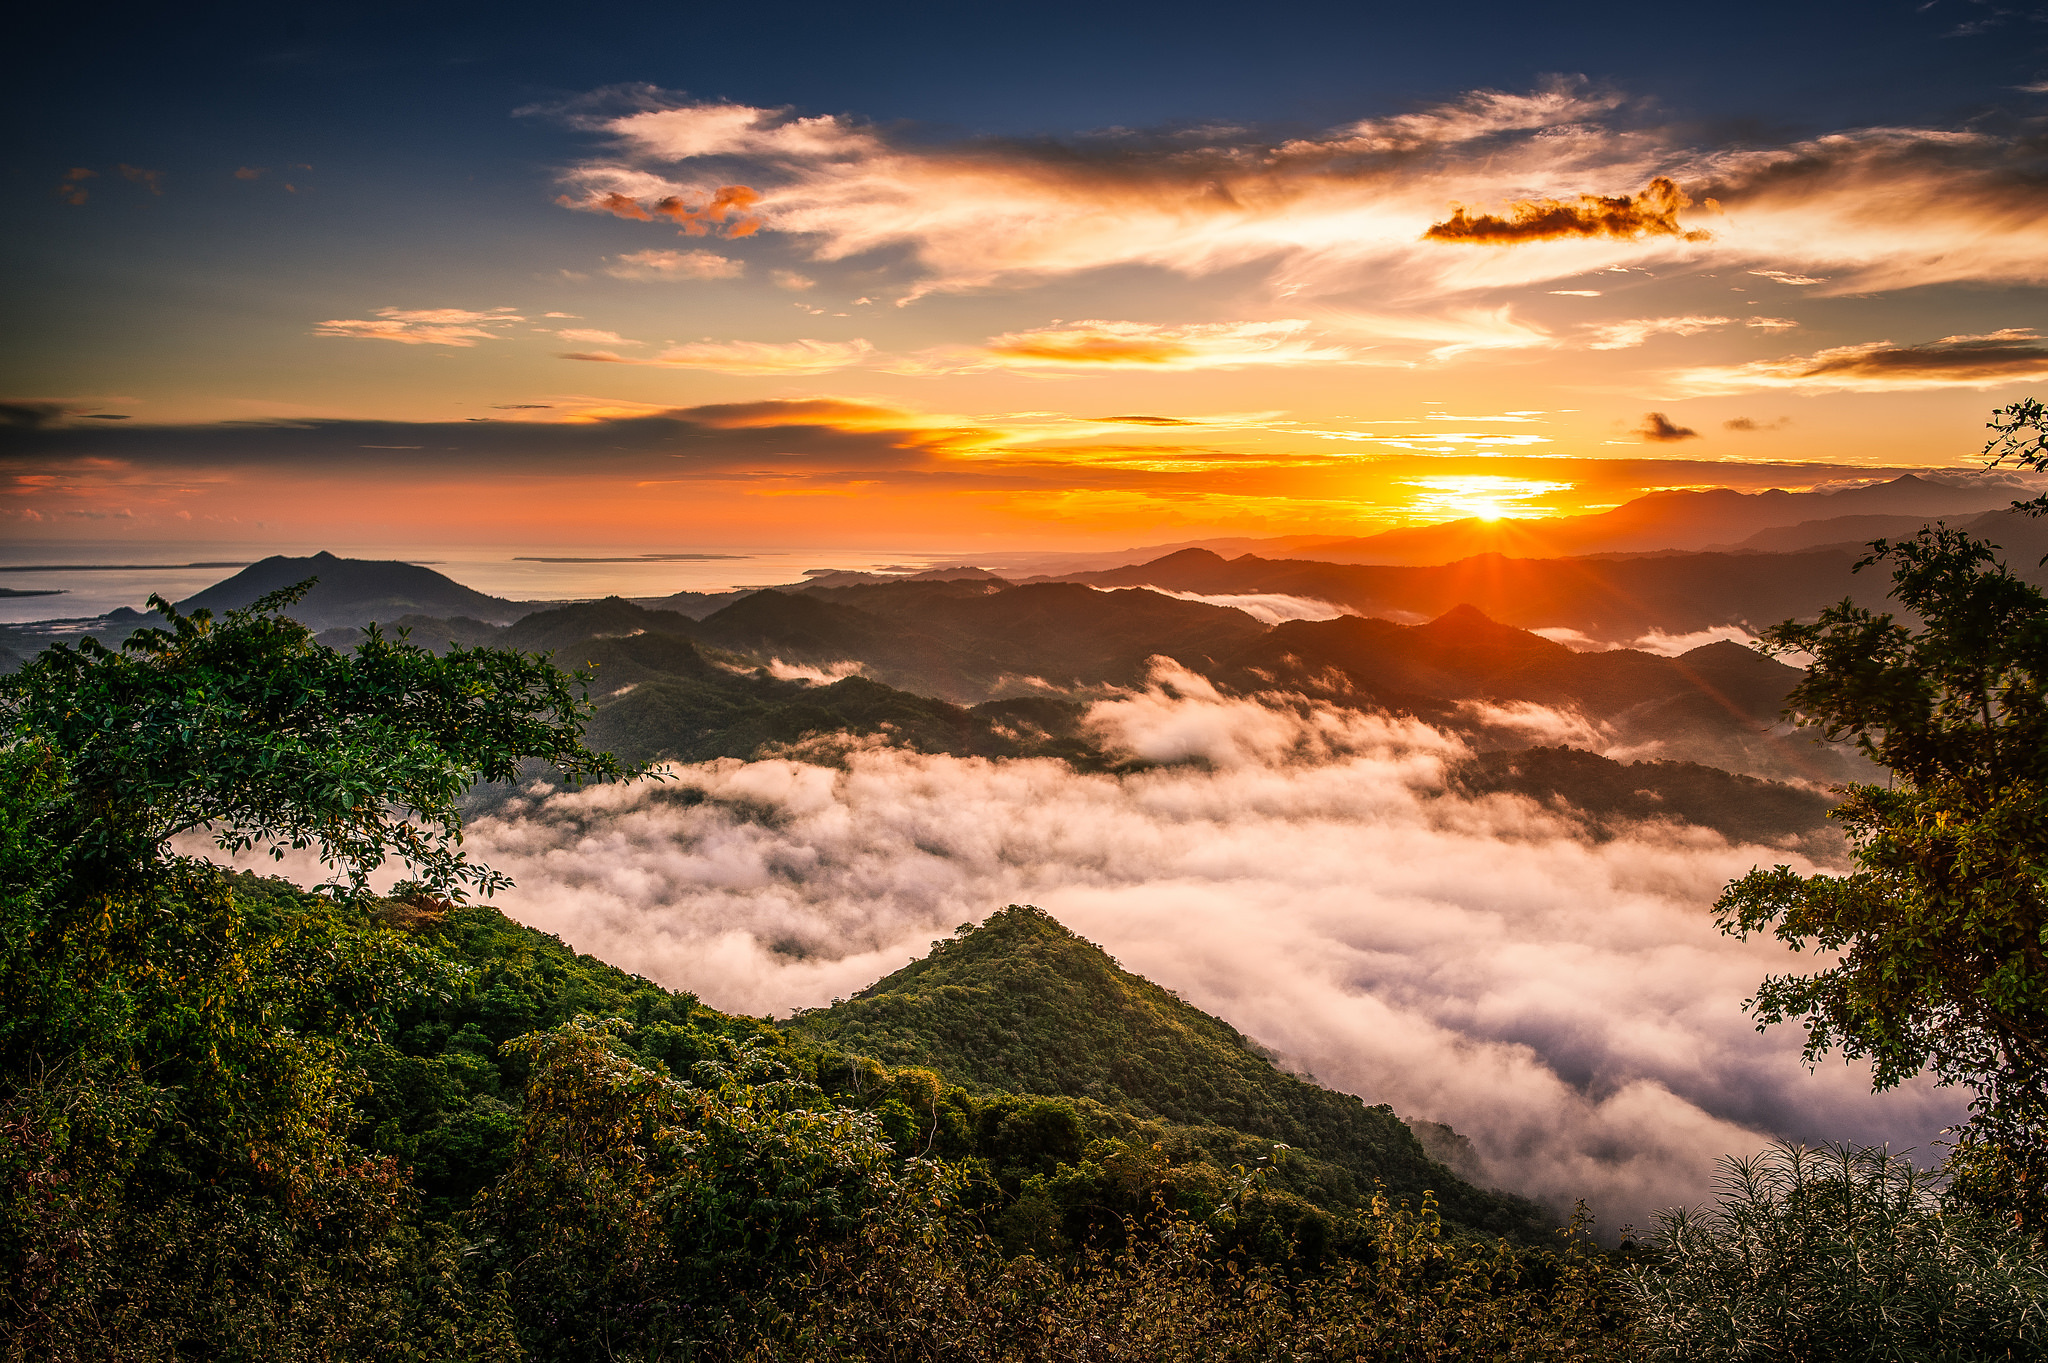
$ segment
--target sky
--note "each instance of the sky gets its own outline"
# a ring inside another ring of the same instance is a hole
[[[1217,535],[1348,534],[1466,514],[1544,515],[1604,508],[1655,487],[1828,487],[1913,469],[1974,468],[1990,409],[2048,387],[2047,5],[1887,2],[1708,6],[1044,5],[1026,8],[559,6],[44,7],[22,30],[40,59],[13,81],[0,222],[10,261],[0,353],[0,527],[17,546],[548,546],[670,551],[838,546],[945,552],[1174,542]]]

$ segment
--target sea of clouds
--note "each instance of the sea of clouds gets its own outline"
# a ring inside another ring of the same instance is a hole
[[[804,755],[668,767],[665,778],[563,793],[537,789],[469,828],[469,851],[518,880],[499,906],[599,957],[735,1011],[782,1014],[849,995],[926,951],[931,941],[1010,902],[1035,903],[1133,969],[1229,1021],[1327,1084],[1470,1136],[1493,1182],[1563,1207],[1585,1197],[1608,1228],[1708,1194],[1717,1156],[1753,1152],[1773,1137],[1930,1147],[1963,1100],[1920,1082],[1872,1096],[1865,1068],[1834,1062],[1808,1073],[1793,1030],[1758,1035],[1741,1005],[1764,974],[1816,964],[1771,942],[1736,942],[1717,933],[1710,908],[1724,883],[1754,866],[1799,858],[1665,823],[1594,841],[1570,816],[1517,796],[1447,796],[1443,770],[1467,751],[1458,740],[1421,724],[1283,699],[1224,697],[1198,677],[1163,667],[1148,686],[1095,704],[1089,723],[1102,744],[1163,765],[1119,775],[1080,773],[1055,760],[988,761],[858,746],[831,764]]]

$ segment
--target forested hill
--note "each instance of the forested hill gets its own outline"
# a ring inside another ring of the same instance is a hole
[[[1386,1105],[1375,1106],[1284,1073],[1230,1025],[1189,1005],[1156,984],[1121,969],[1111,957],[1034,907],[1011,905],[854,997],[798,1016],[791,1034],[895,1066],[928,1066],[971,1091],[1036,1094],[1086,1100],[1178,1126],[1257,1136],[1284,1143],[1314,1167],[1303,1171],[1325,1199],[1348,1200],[1382,1184],[1391,1192],[1413,1196],[1433,1189],[1450,1219],[1494,1232],[1528,1232],[1542,1220],[1538,1208],[1518,1198],[1476,1189],[1430,1158],[1411,1130]]]

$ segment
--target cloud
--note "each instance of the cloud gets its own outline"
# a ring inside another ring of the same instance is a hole
[[[0,425],[22,429],[37,429],[53,425],[78,410],[73,404],[51,401],[29,400],[0,400]]]
[[[1594,338],[1588,348],[1595,350],[1610,350],[1637,347],[1658,334],[1690,336],[1715,328],[1732,324],[1735,319],[1719,316],[1686,315],[1669,317],[1633,319],[1595,325],[1590,328]]]
[[[1786,285],[1804,287],[1827,283],[1825,279],[1800,275],[1778,270],[1755,269],[1747,272],[1752,275],[1768,278]]]
[[[1169,667],[1144,688],[1096,704],[1088,719],[1104,743],[1174,765],[1119,776],[1079,773],[1053,760],[994,762],[858,747],[839,768],[791,758],[678,767],[672,779],[541,796],[468,828],[468,850],[519,881],[500,906],[582,950],[736,1010],[786,1012],[853,992],[924,952],[927,941],[1012,901],[1037,903],[1135,969],[1294,1059],[1326,1083],[1469,1134],[1497,1181],[1565,1206],[1585,1195],[1608,1227],[1705,1194],[1717,1155],[1752,1150],[1771,1135],[1927,1147],[1963,1104],[1916,1081],[1888,1095],[1869,1094],[1867,1069],[1836,1064],[1808,1073],[1794,1032],[1756,1033],[1740,1005],[1766,973],[1804,966],[1773,941],[1738,943],[1717,934],[1707,908],[1724,882],[1759,863],[1809,864],[1779,848],[1734,846],[1704,831],[1649,823],[1594,842],[1568,813],[1517,797],[1460,798],[1446,791],[1445,768],[1468,752],[1459,741],[1419,724],[1277,698],[1234,698]],[[1530,711],[1512,716],[1532,732],[1564,732]]]
[[[858,661],[838,661],[815,665],[785,662],[779,658],[770,658],[765,670],[772,676],[782,680],[802,681],[819,685],[827,685],[864,672],[865,664]]]
[[[1566,745],[1605,755],[1615,740],[1609,728],[1579,713],[1523,701],[1499,703],[1469,700],[1458,703],[1457,710],[1462,720],[1478,728],[1488,741],[1485,746],[1503,745],[1516,747]]]
[[[647,359],[630,359],[606,352],[568,353],[563,358],[578,360],[703,370],[741,376],[822,374],[863,363],[874,348],[865,339],[837,342],[805,339],[782,343],[740,341],[696,343],[673,347]]]
[[[1904,346],[1882,341],[1823,349],[1813,354],[1730,366],[1709,366],[1674,372],[1666,376],[1683,391],[1698,394],[1781,388],[1870,392],[1949,388],[1987,388],[2010,383],[2048,379],[2048,344],[2031,328],[2010,328],[1984,334],[1947,336],[1936,342]]]
[[[1509,304],[1491,308],[1465,307],[1413,313],[1387,313],[1331,309],[1323,315],[1329,329],[1365,340],[1413,344],[1423,348],[1429,360],[1449,361],[1471,353],[1554,347],[1557,343],[1552,334],[1538,325],[1515,318]],[[1390,356],[1389,363],[1403,362]]]
[[[1697,431],[1674,424],[1662,412],[1650,412],[1645,414],[1642,426],[1632,432],[1648,443],[1672,443],[1690,439],[1700,438]]]
[[[1751,328],[1767,330],[1781,330],[1797,328],[1800,324],[1794,319],[1759,316],[1746,319],[1745,325]]]
[[[775,270],[770,272],[770,280],[776,287],[791,291],[805,291],[815,287],[817,280],[790,270]]]
[[[1239,610],[1264,624],[1274,625],[1293,620],[1326,621],[1355,612],[1319,599],[1278,593],[1252,594],[1206,594],[1165,588],[1150,584],[1141,584],[1141,589],[1177,599]],[[1114,588],[1097,588],[1104,591],[1118,590]]]
[[[744,269],[744,262],[699,249],[681,251],[651,249],[619,255],[605,270],[605,274],[624,279],[672,281],[727,279],[739,277]]]
[[[746,211],[821,262],[899,251],[905,300],[935,291],[1024,284],[1119,265],[1149,265],[1193,276],[1255,265],[1280,297],[1368,290],[1390,302],[1575,279],[1612,266],[1697,261],[1815,281],[1826,292],[1862,292],[1944,281],[2048,281],[2048,192],[2026,137],[1928,128],[1854,129],[1783,145],[1698,145],[1691,129],[1650,125],[1616,93],[1565,80],[1526,94],[1481,90],[1426,111],[1278,139],[1259,129],[1115,130],[1063,141],[943,140],[836,115],[814,117],[723,102],[692,103],[644,89],[629,113],[582,122],[608,143],[563,173],[572,206],[612,212],[620,199],[653,221],[663,200],[707,204],[740,177],[760,198]],[[1715,216],[1710,240],[1678,216],[1689,200]],[[1464,209],[1442,220],[1445,202],[1508,204],[1498,213]],[[1513,252],[1445,249],[1472,242],[1520,243]]]
[[[1651,236],[1667,236],[1690,242],[1710,241],[1711,234],[1703,230],[1689,230],[1678,224],[1677,214],[1693,202],[1670,178],[1659,176],[1638,194],[1614,196],[1579,195],[1575,200],[1542,199],[1522,200],[1509,205],[1506,215],[1468,215],[1463,206],[1457,206],[1449,218],[1428,227],[1423,237],[1436,241],[1506,245],[1557,239],[1601,237],[1632,241]]]
[[[82,206],[90,199],[90,193],[83,182],[90,179],[98,178],[98,172],[88,167],[73,167],[62,176],[54,192],[61,201],[74,206]]]
[[[260,179],[267,172],[268,168],[259,167],[241,166],[233,174],[235,179],[246,181],[252,181]]]
[[[1551,295],[1573,297],[1598,297],[1603,296],[1601,290],[1579,289],[1561,289],[1548,291]]]
[[[1173,326],[1121,321],[1085,320],[1066,325],[998,335],[986,342],[979,352],[1006,367],[1091,369],[1120,368],[1183,370],[1350,362],[1352,353],[1341,347],[1319,346],[1303,334],[1311,323],[1289,319],[1261,322],[1210,323]]]
[[[376,310],[375,319],[333,319],[316,324],[314,335],[388,340],[410,345],[433,344],[472,348],[478,340],[504,339],[498,328],[525,321],[525,317],[506,307],[480,311],[450,308],[413,310],[386,308]]]
[[[152,195],[161,196],[162,190],[163,172],[137,167],[122,163],[116,168],[123,177],[132,182],[144,185]]]
[[[644,343],[623,338],[612,332],[594,329],[573,328],[558,330],[554,334],[564,340],[583,344],[636,346]]]
[[[730,238],[744,238],[759,230],[763,220],[746,211],[760,200],[757,192],[743,184],[718,187],[703,204],[693,206],[685,203],[680,196],[669,194],[645,205],[630,195],[616,190],[591,190],[582,200],[560,195],[557,201],[565,206],[582,211],[601,212],[625,219],[648,222],[664,217],[679,224],[680,234],[691,236],[715,235]]]
[[[1768,422],[1759,422],[1753,418],[1737,417],[1722,422],[1724,429],[1737,432],[1745,432],[1768,431],[1780,429],[1791,424],[1789,418],[1781,418]]]

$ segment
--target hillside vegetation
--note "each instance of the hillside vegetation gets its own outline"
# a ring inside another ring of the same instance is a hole
[[[1227,1157],[1245,1149],[1247,1135],[1290,1147],[1276,1184],[1329,1206],[1357,1205],[1377,1186],[1412,1199],[1433,1191],[1448,1218],[1466,1227],[1539,1239],[1544,1214],[1525,1201],[1472,1188],[1435,1162],[1395,1113],[1282,1072],[1237,1030],[1118,966],[1111,958],[1034,907],[1012,905],[850,999],[804,1014],[792,1024],[792,1035],[896,1065],[926,1066],[978,1094],[1005,1091],[1083,1099],[1180,1129],[1194,1142]]]

